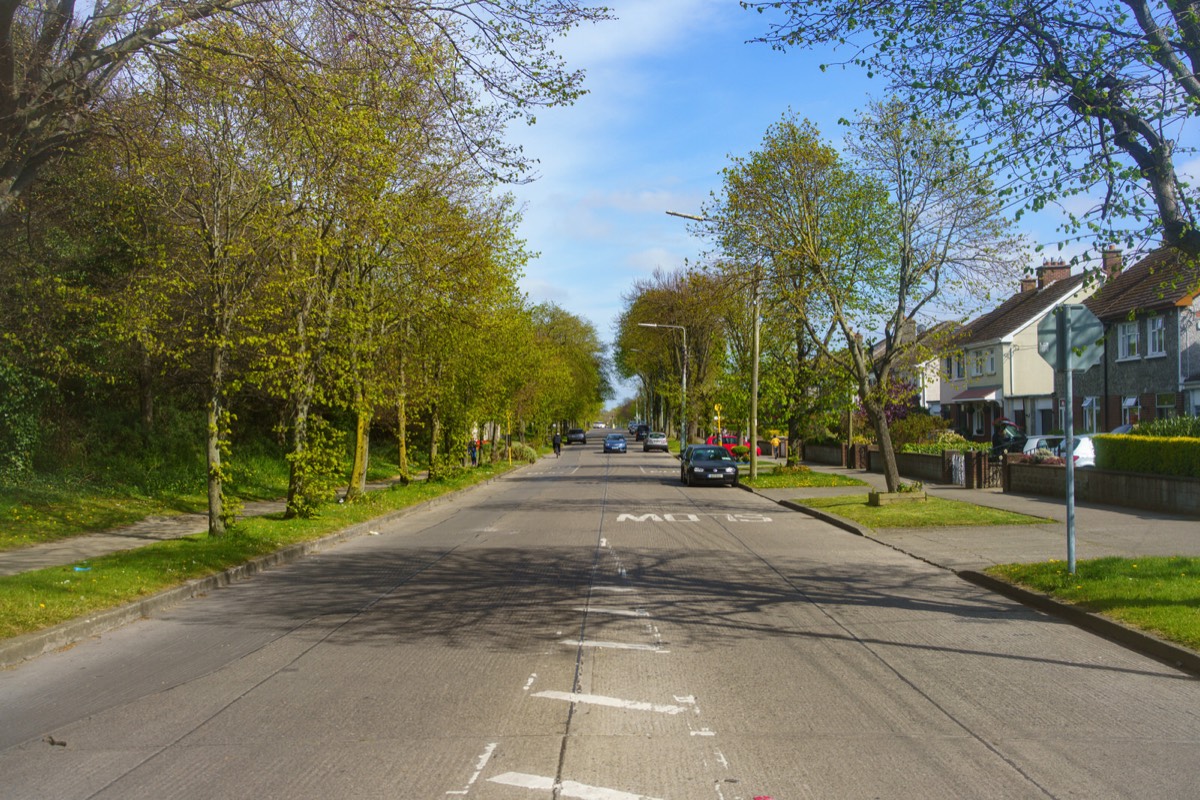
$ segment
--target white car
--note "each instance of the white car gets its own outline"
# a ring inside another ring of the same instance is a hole
[[[1056,454],[1063,440],[1063,436],[1056,435],[1054,436],[1030,436],[1026,441],[1021,452],[1026,455],[1030,455],[1039,450],[1047,450]]]
[[[1095,467],[1095,452],[1093,439],[1090,434],[1081,434],[1074,437],[1074,449],[1073,458],[1075,467]],[[1057,454],[1065,458],[1066,439],[1064,438],[1056,450]]]

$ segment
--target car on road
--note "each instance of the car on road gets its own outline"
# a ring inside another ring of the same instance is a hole
[[[634,433],[636,441],[643,441],[650,432],[650,427],[646,424],[641,424],[636,427]]]
[[[1064,437],[1057,435],[1052,436],[1032,436],[1028,437],[1023,447],[1022,453],[1026,455],[1031,455],[1039,450],[1047,450],[1053,453],[1057,451]]]
[[[592,429],[601,429],[605,428],[605,423],[601,421],[597,421],[592,423]]]
[[[648,452],[652,450],[660,450],[663,452],[669,452],[668,440],[666,434],[661,432],[649,432],[643,440],[643,452]]]
[[[699,445],[691,448],[686,459],[681,465],[681,482],[687,485],[720,483],[732,486],[738,485],[738,463],[725,447],[713,445]]]
[[[566,444],[573,444],[577,443],[587,445],[587,435],[583,428],[572,428],[567,431]]]
[[[1095,467],[1095,453],[1094,442],[1090,434],[1081,434],[1074,437],[1073,461],[1075,467]],[[1065,459],[1066,455],[1066,440],[1064,437],[1056,452]]]
[[[603,445],[603,453],[627,453],[627,443],[624,434],[614,433],[606,435]]]
[[[734,446],[742,445],[748,447],[748,442],[740,442],[738,438],[734,436],[711,436],[706,439],[706,444],[721,445],[732,454]],[[762,456],[761,447],[756,447],[756,456]]]

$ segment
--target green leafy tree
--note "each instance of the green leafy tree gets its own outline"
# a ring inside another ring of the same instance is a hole
[[[1194,256],[1200,253],[1194,192],[1179,171],[1200,107],[1200,81],[1195,73],[1200,36],[1196,4],[1166,0],[1094,0],[1070,3],[970,0],[931,3],[924,0],[794,0],[765,2],[744,0],[741,5],[767,15],[770,27],[762,39],[779,48],[842,45],[850,54],[846,60],[888,77],[904,102],[928,118],[950,118],[993,158],[1025,195],[1024,208],[1036,210],[1081,194],[1097,200],[1083,215],[1070,214],[1063,230],[1070,235],[1089,234],[1099,241],[1158,237]]]

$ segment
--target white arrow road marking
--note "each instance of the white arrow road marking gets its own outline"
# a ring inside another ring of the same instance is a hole
[[[646,702],[626,700],[612,697],[589,694],[554,691],[541,691],[531,696],[565,701],[569,702],[589,704],[640,711],[650,711],[672,715],[682,713],[687,710],[683,705],[655,704]]]
[[[572,609],[579,612],[631,617],[636,617],[640,618],[649,616],[648,612],[642,609],[631,610],[623,609],[613,609],[593,606],[591,607],[579,607]]]
[[[558,786],[561,797],[582,800],[659,800],[648,796],[599,787],[590,786],[572,781],[563,781]],[[550,791],[556,788],[554,778],[514,772],[508,772],[490,779],[491,782],[523,788]]]
[[[662,653],[670,652],[662,650],[660,645],[640,644],[633,644],[610,642],[587,640],[580,641],[569,639],[564,639],[560,642],[566,645],[575,646],[616,649],[651,651]]]

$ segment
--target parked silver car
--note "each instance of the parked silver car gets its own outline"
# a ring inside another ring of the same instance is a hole
[[[668,440],[666,434],[661,432],[649,432],[643,441],[643,452],[647,452],[653,450],[660,450],[663,452],[669,452]]]

